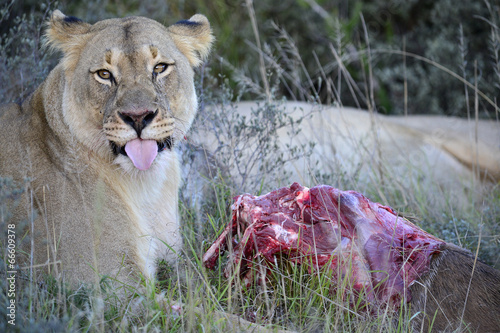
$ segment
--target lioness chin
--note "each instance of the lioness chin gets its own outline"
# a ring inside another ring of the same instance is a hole
[[[213,37],[208,20],[201,14],[167,27],[143,17],[103,20],[92,25],[56,10],[49,21],[46,35],[49,46],[63,53],[62,59],[45,80],[21,105],[9,104],[0,108],[0,177],[10,177],[25,188],[22,201],[14,210],[10,221],[19,229],[26,224],[30,226],[28,236],[35,241],[24,249],[30,259],[24,263],[34,267],[49,267],[53,273],[62,274],[71,282],[95,281],[99,274],[115,275],[118,271],[127,275],[135,267],[147,277],[154,277],[157,257],[173,261],[181,246],[177,213],[179,178],[179,162],[174,147],[190,127],[198,107],[194,84],[194,67],[199,66],[209,53]],[[16,230],[20,238],[22,230]]]

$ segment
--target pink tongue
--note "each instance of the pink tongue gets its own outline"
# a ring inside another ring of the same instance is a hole
[[[150,167],[158,152],[158,148],[157,144],[155,140],[147,140],[135,139],[128,142],[125,146],[125,150],[127,154],[133,163],[136,168],[140,170],[146,170]]]

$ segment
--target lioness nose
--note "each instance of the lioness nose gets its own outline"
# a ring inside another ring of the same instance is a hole
[[[123,121],[127,124],[134,128],[137,133],[138,137],[140,137],[142,130],[151,123],[158,113],[158,110],[154,111],[147,110],[139,112],[118,112],[118,114]]]

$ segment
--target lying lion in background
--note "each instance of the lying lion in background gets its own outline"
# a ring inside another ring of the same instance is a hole
[[[253,192],[263,182],[266,191],[298,181],[308,187],[322,183],[345,189],[354,189],[363,193],[370,187],[378,187],[382,195],[385,190],[399,190],[406,201],[408,196],[420,196],[431,202],[444,198],[457,206],[469,204],[486,192],[489,188],[500,180],[500,125],[493,121],[481,120],[477,122],[459,118],[439,116],[396,116],[372,115],[367,111],[346,107],[336,108],[301,102],[271,102],[271,107],[264,102],[240,102],[232,106],[214,105],[199,116],[204,122],[197,125],[189,140],[211,153],[229,150],[224,166],[231,174],[240,192]],[[269,160],[275,157],[252,155],[257,141],[242,142],[232,133],[214,133],[211,115],[224,113],[238,120],[246,117],[247,127],[255,118],[254,114],[256,109],[263,109],[262,115],[278,109],[293,120],[299,130],[298,134],[291,132],[289,126],[278,128],[276,135],[276,143],[280,152],[285,152],[279,168]],[[238,172],[241,167],[254,163],[254,167],[244,174]],[[290,147],[296,146],[301,153],[290,154]],[[232,150],[238,151],[237,158],[232,156]],[[449,208],[448,203],[443,203],[442,208]],[[273,171],[286,169],[287,173]],[[385,203],[395,205],[392,200]],[[315,144],[311,149],[309,143]]]
[[[118,271],[127,276],[135,266],[148,278],[155,277],[157,257],[173,261],[182,245],[177,212],[180,175],[178,158],[174,145],[182,139],[190,127],[198,108],[193,78],[193,68],[199,65],[209,53],[212,37],[208,20],[202,15],[196,15],[167,28],[152,20],[140,17],[104,20],[92,25],[56,10],[49,21],[47,33],[48,44],[63,53],[62,59],[36,91],[22,105],[10,104],[0,108],[1,177],[11,177],[26,189],[22,201],[15,209],[9,223],[15,223],[17,236],[21,239],[23,221],[31,226],[28,238],[34,238],[34,247],[22,247],[32,257],[23,264],[46,267],[53,273],[64,275],[67,280],[93,282],[99,274],[115,275]]]

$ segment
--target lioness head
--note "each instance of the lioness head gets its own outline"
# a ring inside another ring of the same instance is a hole
[[[49,45],[63,52],[62,66],[65,72],[65,78],[62,101],[63,119],[75,138],[102,157],[121,166],[125,171],[144,170],[161,163],[165,151],[170,151],[174,143],[183,137],[193,121],[197,108],[197,101],[193,78],[193,67],[199,66],[208,53],[213,39],[208,21],[204,15],[195,15],[188,20],[181,21],[167,28],[155,21],[141,17],[105,20],[92,25],[75,18],[66,16],[56,9],[50,20],[47,35]]]

